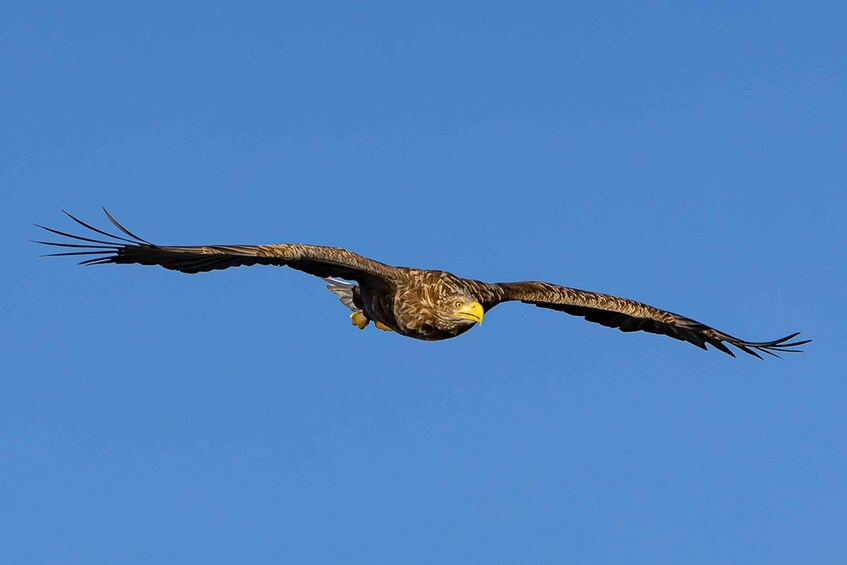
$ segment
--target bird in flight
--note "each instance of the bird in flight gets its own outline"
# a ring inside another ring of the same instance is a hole
[[[328,288],[351,310],[350,319],[357,328],[364,329],[371,321],[378,328],[413,338],[432,341],[456,337],[482,322],[488,311],[502,302],[515,301],[563,312],[625,332],[644,331],[668,336],[707,349],[707,344],[734,357],[729,345],[761,359],[761,353],[777,356],[782,352],[795,352],[811,340],[795,340],[799,332],[772,341],[754,342],[740,339],[689,318],[626,298],[536,281],[492,283],[458,277],[446,271],[397,267],[372,260],[342,248],[300,244],[169,246],[154,244],[137,236],[125,228],[104,208],[105,215],[122,235],[115,235],[94,227],[66,212],[71,219],[91,232],[85,237],[38,225],[42,229],[67,239],[60,241],[36,241],[41,244],[67,249],[47,256],[91,256],[79,264],[90,265],[111,263],[153,265],[191,274],[240,266],[263,265],[286,266],[325,279]]]

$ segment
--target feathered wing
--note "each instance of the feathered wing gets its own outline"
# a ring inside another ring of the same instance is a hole
[[[626,332],[643,331],[664,335],[691,343],[703,349],[709,344],[729,355],[736,356],[726,345],[731,345],[746,353],[761,358],[760,352],[776,356],[780,352],[800,352],[794,348],[807,344],[810,340],[792,341],[800,332],[773,341],[757,342],[742,340],[692,319],[629,299],[541,282],[519,282],[487,285],[481,292],[486,310],[504,301],[518,301],[583,317],[587,320]]]
[[[337,277],[372,284],[388,284],[394,267],[371,260],[342,248],[297,244],[178,246],[162,246],[151,243],[137,236],[122,226],[104,209],[109,220],[124,235],[115,235],[94,227],[65,212],[74,221],[102,237],[84,237],[42,226],[38,226],[52,233],[70,239],[62,242],[38,241],[38,243],[70,250],[48,255],[53,256],[89,256],[80,264],[134,263],[146,265],[157,265],[169,269],[191,274],[239,266],[262,265],[287,266],[319,277]]]

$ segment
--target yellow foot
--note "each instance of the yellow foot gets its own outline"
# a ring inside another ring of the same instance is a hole
[[[375,322],[375,327],[376,327],[381,330],[386,331],[393,331],[391,328],[382,323],[378,321]]]
[[[362,330],[368,325],[369,321],[365,316],[361,310],[359,310],[352,313],[350,317],[352,324]]]

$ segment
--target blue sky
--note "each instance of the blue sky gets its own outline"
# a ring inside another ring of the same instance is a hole
[[[0,22],[0,231],[8,254],[0,283],[2,363],[0,402],[0,563],[842,563],[847,561],[847,429],[844,379],[847,108],[847,10],[843,2],[495,4],[308,3],[248,4],[24,4],[4,8]],[[772,339],[799,330],[814,340],[805,353],[780,360],[735,359],[651,334],[623,334],[560,313],[506,304],[488,314],[485,325],[454,340],[432,344],[350,326],[346,310],[317,280],[296,271],[259,267],[192,276],[141,266],[76,267],[70,259],[38,259],[36,223],[71,229],[62,208],[105,228],[102,205],[144,238],[167,244],[302,242],[343,246],[388,263],[435,268],[490,281],[539,279],[631,297],[693,317],[744,339]]]

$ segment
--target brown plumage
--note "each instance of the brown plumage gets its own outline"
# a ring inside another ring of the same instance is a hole
[[[355,313],[350,316],[361,329],[370,321],[405,336],[426,340],[440,340],[457,336],[481,322],[485,313],[502,302],[517,301],[559,311],[626,332],[643,331],[665,335],[706,349],[708,344],[734,357],[727,344],[760,358],[759,353],[795,352],[810,340],[793,340],[800,332],[773,341],[753,342],[740,339],[683,316],[624,298],[541,282],[488,283],[458,277],[448,272],[397,267],[378,262],[341,248],[298,244],[180,246],[161,246],[148,242],[125,229],[104,209],[108,219],[125,235],[114,235],[94,227],[66,213],[75,222],[107,239],[75,235],[42,226],[38,226],[54,234],[85,243],[37,241],[37,243],[71,249],[51,256],[92,256],[80,264],[132,263],[155,265],[186,273],[195,273],[246,265],[266,265],[287,266],[328,280],[330,289]],[[353,281],[357,284],[340,282],[336,278]]]

